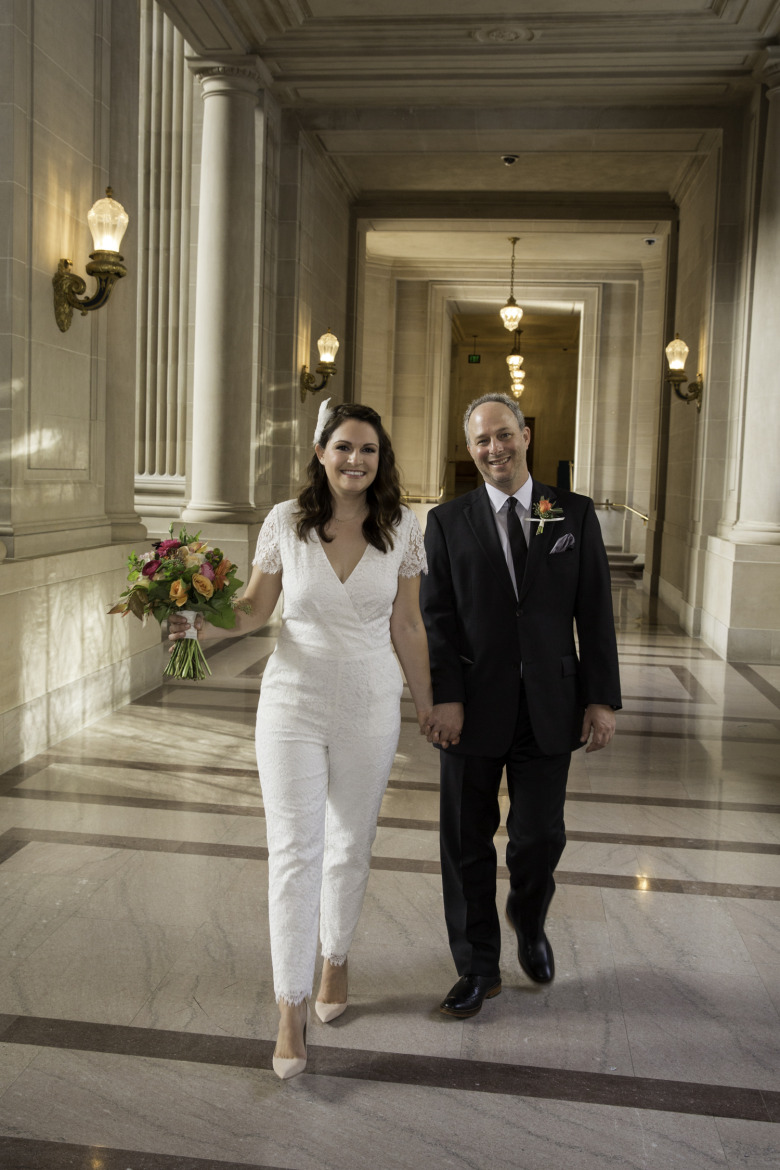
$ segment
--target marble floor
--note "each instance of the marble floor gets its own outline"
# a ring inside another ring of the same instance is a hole
[[[208,1167],[301,1170],[546,1170],[776,1168],[780,1160],[780,667],[727,665],[627,585],[614,590],[626,704],[609,750],[573,758],[567,808],[568,843],[549,920],[558,978],[546,989],[531,985],[519,970],[510,937],[505,938],[503,993],[469,1021],[445,1018],[436,1007],[454,979],[442,918],[437,842],[437,771],[434,751],[418,736],[408,697],[398,754],[382,809],[365,907],[350,959],[350,1009],[331,1026],[310,1019],[308,1071],[284,1083],[269,1070],[276,1025],[267,939],[265,833],[253,755],[253,727],[259,679],[273,644],[272,631],[218,645],[209,653],[213,677],[203,684],[167,684],[0,778],[0,1166],[13,1170],[161,1170]]]

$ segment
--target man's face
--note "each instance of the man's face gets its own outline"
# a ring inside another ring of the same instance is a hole
[[[513,413],[508,407],[496,402],[488,402],[476,408],[470,416],[468,426],[469,439],[468,450],[484,480],[508,495],[512,495],[521,487],[528,477],[526,453],[530,439],[530,430],[526,427],[521,430]]]

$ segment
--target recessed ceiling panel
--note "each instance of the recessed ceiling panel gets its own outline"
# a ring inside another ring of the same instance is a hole
[[[519,155],[517,164],[506,167],[497,156],[475,155],[464,151],[457,154],[439,153],[360,155],[337,155],[339,166],[355,191],[459,191],[540,192],[566,191],[589,192],[641,192],[664,194],[674,191],[688,162],[686,157],[676,153],[573,154],[558,153]]]

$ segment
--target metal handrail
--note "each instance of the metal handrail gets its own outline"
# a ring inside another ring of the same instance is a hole
[[[425,504],[430,503],[434,504],[440,502],[444,494],[445,486],[443,483],[439,490],[438,495],[434,496],[426,496],[402,494],[401,499],[405,503],[420,503]]]
[[[605,507],[609,509],[623,509],[631,512],[641,518],[645,524],[649,521],[649,516],[626,504],[618,504],[607,499],[601,503],[595,504],[596,507]]]

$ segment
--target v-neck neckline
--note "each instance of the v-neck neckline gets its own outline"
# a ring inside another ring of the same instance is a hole
[[[367,543],[360,557],[346,578],[342,581],[327,553],[324,542],[320,539],[319,534],[315,534],[317,538],[317,542],[334,576],[340,585],[345,587],[362,563],[368,551],[371,546]]]

